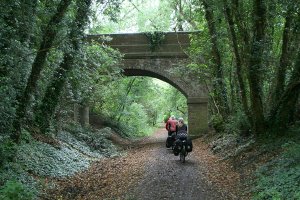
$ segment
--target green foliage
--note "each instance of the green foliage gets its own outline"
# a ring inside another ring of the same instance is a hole
[[[21,139],[21,143],[28,143],[32,141],[33,139],[33,138],[29,131],[23,129],[21,134],[20,141]]]
[[[110,20],[112,16],[105,9],[114,10],[109,8],[109,2],[107,2],[108,6],[104,6],[104,8],[100,10],[96,7],[95,13],[97,13],[93,21],[93,27],[89,31],[94,34],[104,33],[127,32],[138,32],[161,31],[171,31],[172,21],[171,17],[172,15],[173,9],[170,4],[170,0],[162,0],[154,2],[147,0],[148,1],[142,0],[124,0],[119,6],[119,11],[115,12],[114,16],[114,20]],[[120,0],[114,0],[116,2]]]
[[[124,114],[127,117],[122,118],[122,122],[130,128],[129,132],[132,133],[132,136],[143,136],[147,134],[149,134],[149,129],[150,127],[148,123],[148,117],[143,105],[136,103],[134,103],[130,105]]]
[[[97,130],[91,130],[91,129],[87,127],[83,128],[78,124],[71,124],[64,128],[64,129],[68,131],[69,132],[61,132],[57,135],[60,140],[72,145],[72,147],[89,156],[97,158],[105,156],[106,157],[110,157],[117,154],[117,150],[111,141],[108,139],[112,132],[111,128],[108,127]]]
[[[170,6],[170,1],[168,0],[161,0],[155,3],[154,3],[150,1],[144,1],[140,2],[136,1],[135,4],[141,12],[136,13],[136,19],[138,28],[138,32],[159,31],[169,31],[171,27],[171,22],[170,18],[171,14],[173,11],[171,7]]]
[[[176,118],[181,117],[185,119],[186,120],[188,116],[187,115],[187,100],[185,96],[183,94],[173,87],[168,86],[168,87],[163,88],[163,90],[161,94],[162,95],[161,104],[161,108],[160,108],[163,112],[159,114],[161,114],[160,119],[164,119],[164,115],[170,115],[168,116],[174,115]]]
[[[291,141],[282,145],[283,152],[275,159],[269,162],[263,166],[258,169],[256,173],[257,177],[255,185],[254,195],[254,199],[260,200],[269,199],[277,199],[281,200],[290,199],[299,199],[300,177],[300,144],[297,140],[293,142]]]
[[[114,129],[118,132],[122,132],[125,135],[138,136],[147,135],[154,125],[158,122],[162,122],[164,113],[171,113],[174,114],[178,117],[184,117],[186,120],[186,98],[174,88],[159,81],[149,78],[141,78],[136,77],[132,78],[123,78],[112,82],[106,85],[99,85],[92,98],[95,99],[92,109],[93,111],[101,116],[105,122],[105,125]]]
[[[106,128],[96,131],[92,131],[87,128],[82,128],[78,125],[74,125],[72,126],[65,127],[69,132],[58,132],[56,140],[60,140],[60,146],[54,146],[38,141],[32,138],[30,133],[26,131],[22,131],[21,141],[19,145],[14,147],[13,149],[16,155],[14,160],[7,160],[0,168],[0,185],[4,185],[8,180],[16,180],[23,184],[24,188],[28,188],[34,196],[29,199],[33,199],[44,189],[42,183],[44,177],[62,177],[74,175],[76,172],[81,171],[87,168],[93,160],[104,157],[117,156],[118,154],[117,148],[113,145],[111,141],[107,139],[111,133],[111,128]],[[22,193],[18,185],[11,184],[2,191],[2,187],[0,193],[1,199],[7,199],[6,195],[11,194],[17,196],[16,192],[21,194],[26,200],[26,192]],[[1,150],[4,148],[7,157],[7,151],[12,148],[6,148],[6,146],[10,147],[11,142],[7,142],[8,145],[4,146],[1,144]],[[31,175],[38,175],[39,179],[37,180]]]
[[[167,115],[166,113],[163,117],[163,120],[165,124],[171,116],[169,112]]]
[[[30,199],[37,199],[36,197],[41,193],[42,187],[41,182],[37,179],[32,177],[32,175],[25,171],[21,165],[17,163],[9,162],[11,163],[7,163],[1,168],[0,169],[0,183],[1,189],[5,188],[5,184],[9,183],[10,182],[14,182],[21,183],[26,191],[30,191],[31,194],[33,194],[33,198]],[[15,190],[5,189],[7,193],[11,193],[15,192]],[[2,195],[6,196],[6,195],[0,192],[0,196]],[[23,195],[26,196],[26,194]]]
[[[6,162],[10,162],[13,161],[14,158],[17,150],[17,146],[16,145],[13,141],[8,138],[2,139],[0,138],[0,169]]]
[[[104,85],[116,78],[120,75],[120,71],[119,64],[121,57],[120,53],[113,49],[108,47],[102,46],[96,44],[84,46],[84,54],[81,58],[77,60],[75,69],[69,74],[68,80],[72,89],[72,98],[78,102],[88,103],[89,101],[93,101],[98,97],[98,93],[101,93]]]
[[[23,165],[20,165],[18,158],[18,153],[20,146],[12,143],[10,139],[7,139],[3,141],[5,142],[0,144],[0,152],[5,154],[1,155],[1,161],[2,163],[0,167],[0,186],[3,186],[2,189],[4,191],[0,195],[4,195],[2,198],[7,199],[10,194],[17,196],[19,192],[22,196],[23,193],[17,185],[22,183],[26,190],[24,193],[24,199],[26,196],[26,191],[30,190],[33,195],[36,196],[38,195],[40,188],[38,181],[36,180],[24,170]],[[24,130],[21,137],[21,144],[28,142],[33,140],[28,132],[28,135]],[[11,180],[13,183],[8,186],[4,186],[2,185],[8,184]],[[12,184],[15,182],[19,184],[16,185]],[[30,199],[35,199],[34,197]]]
[[[146,133],[149,128],[149,120],[147,112],[148,111],[153,109],[150,99],[147,99],[148,95],[145,95],[152,90],[150,90],[145,87],[149,86],[148,82],[143,79],[138,79],[127,79],[118,81],[111,84],[107,91],[102,91],[102,96],[103,102],[101,111],[96,107],[96,112],[101,112],[111,120],[116,121],[115,126],[118,129],[122,130],[123,133],[127,132],[128,135],[135,136],[140,136]]]
[[[5,183],[5,185],[0,188],[0,199],[5,200],[30,200],[35,199],[33,194],[31,190],[21,183],[17,181],[10,180]]]
[[[224,131],[224,127],[225,123],[223,118],[221,114],[216,114],[211,116],[209,124],[218,132],[220,132]]]
[[[112,22],[117,22],[119,13],[120,12],[121,0],[111,0],[106,2],[105,0],[100,0],[100,3],[103,4],[105,3],[106,5],[104,9],[103,10],[103,14],[109,17]]]
[[[67,125],[64,128],[68,131],[62,131],[57,134],[57,140],[61,141],[59,146],[54,147],[54,146],[32,139],[27,142],[23,142],[18,146],[16,158],[16,162],[18,166],[21,166],[22,170],[44,177],[50,176],[53,177],[61,177],[70,176],[89,167],[92,160],[104,157],[108,157],[117,155],[117,149],[107,137],[111,134],[111,130],[108,128],[95,131],[85,128],[81,128],[80,125]],[[27,136],[23,138],[29,138],[28,134]]]
[[[164,32],[160,32],[157,31],[153,32],[149,32],[145,33],[145,34],[148,39],[150,44],[150,48],[151,52],[153,52],[159,48],[159,47],[162,43],[165,37],[165,33]]]
[[[76,150],[67,146],[63,146],[59,149],[56,148],[48,144],[43,143],[39,142],[32,142],[30,143],[21,145],[18,152],[17,159],[19,164],[23,166],[26,170],[34,173],[40,176],[48,176],[59,177],[68,176],[72,175],[78,171],[85,169],[89,166],[90,162],[87,158],[82,155]]]
[[[242,135],[240,134],[245,134],[249,133],[250,129],[250,125],[246,116],[241,110],[238,110],[238,111],[230,116],[229,117],[224,124],[224,130],[226,133],[235,134]]]
[[[5,133],[11,133],[13,129],[12,128],[12,122],[15,116],[15,109],[13,105],[14,104],[15,92],[10,84],[11,84],[11,80],[8,80],[0,77],[0,111],[1,115],[0,120],[0,133],[4,134]]]
[[[11,134],[13,130],[12,127],[12,122],[15,116],[16,97],[24,86],[24,81],[26,80],[32,58],[32,44],[29,39],[35,33],[35,17],[30,13],[35,12],[37,6],[35,2],[25,2],[17,0],[12,3],[8,1],[0,1],[0,28],[1,32],[0,37],[0,114],[1,112],[0,121],[0,134]]]

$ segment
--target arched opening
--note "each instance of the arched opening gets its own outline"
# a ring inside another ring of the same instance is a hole
[[[186,97],[188,96],[186,92],[187,91],[185,91],[175,83],[169,79],[164,76],[161,75],[152,71],[147,70],[143,69],[124,69],[124,70],[123,74],[127,76],[145,76],[149,77],[156,78],[165,82],[171,85],[175,88],[177,89]]]
[[[194,136],[198,136],[207,132],[208,128],[208,110],[207,106],[208,99],[204,96],[196,96],[188,95],[192,93],[190,91],[188,94],[186,90],[188,86],[184,84],[183,86],[176,83],[174,82],[175,78],[169,75],[166,70],[165,76],[164,74],[163,76],[161,72],[157,73],[150,70],[144,69],[124,68],[124,75],[129,76],[146,76],[156,78],[170,84],[171,85],[179,91],[186,97],[187,113],[186,119],[188,122],[190,135]],[[173,78],[173,80],[169,78],[169,77]],[[179,83],[181,83],[180,80]]]
[[[115,127],[127,136],[140,137],[154,133],[157,128],[162,128],[165,126],[164,121],[174,114],[177,118],[182,117],[187,121],[188,119],[187,98],[176,88],[166,82],[156,78],[147,76],[141,74],[138,76],[135,75],[122,77],[111,82],[104,86],[100,96],[103,99],[97,98],[93,103],[93,114],[95,114],[95,119],[103,118],[115,123]]]

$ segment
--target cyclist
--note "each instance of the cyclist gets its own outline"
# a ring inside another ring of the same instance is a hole
[[[168,136],[170,136],[174,133],[176,133],[177,120],[176,120],[174,115],[172,115],[167,122],[165,127],[168,132]]]
[[[176,127],[176,134],[179,139],[180,136],[185,137],[183,136],[187,137],[187,126],[184,122],[183,118],[180,117],[178,120],[178,125]]]
[[[188,137],[188,133],[187,126],[184,122],[183,118],[179,118],[178,121],[178,125],[176,127],[176,137],[175,146],[173,150],[174,155],[177,156],[179,154],[181,143],[184,140],[186,140],[188,144],[189,148],[189,153],[192,149],[192,142],[190,138]]]

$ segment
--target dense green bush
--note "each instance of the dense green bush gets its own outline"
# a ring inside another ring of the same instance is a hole
[[[29,188],[26,187],[26,186],[19,182],[18,181],[10,180],[9,182],[8,180],[4,186],[0,188],[0,199],[3,200],[30,200],[35,199],[33,192],[31,192]]]
[[[209,124],[217,131],[215,132],[220,132],[224,131],[224,120],[220,114],[216,114],[211,116]]]
[[[101,114],[103,122],[103,125],[109,127],[119,134],[120,135],[124,137],[140,137],[148,135],[153,129],[153,128],[149,123],[149,118],[146,111],[145,107],[141,104],[135,102],[130,105],[126,107],[122,113],[120,114],[121,116],[119,120],[114,119],[110,117],[105,114]]]
[[[116,121],[107,117],[105,120],[104,118],[103,125],[111,128],[112,129],[121,136],[125,138],[131,137],[130,134],[130,130],[128,126],[125,126],[125,124],[121,122]]]
[[[224,125],[224,130],[226,133],[242,135],[247,135],[248,132],[249,134],[250,126],[250,125],[245,114],[239,110],[237,112],[230,116],[229,117]],[[219,126],[221,126],[220,124]]]
[[[0,114],[1,112],[0,121],[0,133],[2,134],[6,133],[7,135],[11,133],[12,131],[12,122],[15,116],[15,109],[13,106],[15,102],[14,101],[15,92],[13,89],[13,87],[10,82],[12,80],[8,80],[8,78],[4,78],[0,76]],[[2,59],[2,55],[0,55],[0,59]],[[1,60],[0,62],[1,64]]]
[[[17,148],[15,143],[8,138],[0,139],[0,167],[2,167],[3,166],[5,162],[9,162],[12,161],[16,153]]]
[[[7,181],[14,180],[18,181],[26,185],[34,194],[38,194],[38,191],[40,186],[38,181],[31,176],[32,175],[28,173],[24,167],[24,166],[19,163],[15,162],[8,162],[10,163],[6,163],[1,169],[0,167],[0,186],[3,186]]]
[[[132,136],[144,136],[150,133],[148,131],[150,127],[150,126],[148,123],[148,118],[147,114],[143,105],[137,103],[133,103],[128,107],[124,116],[122,119],[122,123],[126,126],[130,127],[131,130],[129,130]]]

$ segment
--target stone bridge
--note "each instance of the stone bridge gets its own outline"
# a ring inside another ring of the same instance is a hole
[[[192,136],[196,136],[202,134],[208,130],[208,93],[205,86],[199,82],[199,78],[191,73],[187,73],[186,66],[189,62],[189,58],[186,52],[188,47],[190,46],[190,35],[198,32],[167,32],[160,35],[141,33],[112,34],[94,35],[88,35],[87,38],[90,41],[94,41],[104,43],[115,49],[117,49],[124,55],[123,60],[122,67],[126,76],[147,76],[157,78],[170,84],[179,90],[187,98],[188,110],[188,116],[189,134]],[[112,39],[108,41],[104,40],[108,37]]]

